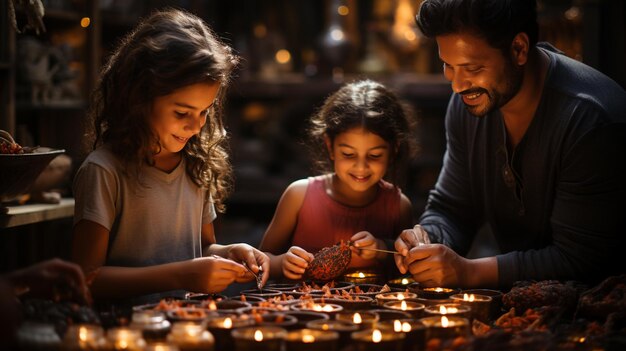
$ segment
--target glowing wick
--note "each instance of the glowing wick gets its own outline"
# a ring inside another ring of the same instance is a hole
[[[263,340],[263,333],[259,330],[257,329],[254,334],[254,340],[258,342],[259,342]]]
[[[359,272],[358,274],[358,278],[365,278],[365,274],[363,272]]]
[[[302,336],[302,342],[305,343],[313,343],[315,341],[315,337],[313,335],[309,334],[306,334]]]
[[[442,316],[441,320],[441,324],[444,328],[448,327],[449,323],[449,322],[446,316]]]
[[[359,313],[355,313],[353,317],[353,320],[354,324],[361,324],[362,322],[362,318],[360,314]]]
[[[227,329],[233,328],[232,327],[232,323],[233,325],[232,319],[229,317],[228,317],[224,320],[223,325],[223,327]]]
[[[406,301],[402,300],[401,305],[401,309],[402,311],[406,311],[407,309],[407,305]]]
[[[463,296],[463,300],[466,301],[472,302],[476,299],[475,298],[474,294],[470,294],[469,297],[467,293],[466,292]]]

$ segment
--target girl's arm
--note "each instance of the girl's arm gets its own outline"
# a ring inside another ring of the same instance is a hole
[[[266,252],[270,258],[271,266],[270,270],[272,278],[279,278],[283,276],[283,261],[286,255],[285,250],[291,246],[291,240],[293,232],[297,222],[297,217],[303,202],[308,185],[308,179],[301,179],[293,183],[286,189],[278,203],[274,216],[265,233],[260,245],[260,250]],[[293,265],[294,274],[302,274],[308,263],[313,258],[311,254],[308,261],[298,255],[291,255],[289,260]],[[302,256],[307,256],[302,252]]]
[[[237,278],[245,275],[246,271],[243,266],[230,260],[205,257],[184,261],[144,267],[128,267],[104,266],[108,247],[109,231],[104,227],[94,222],[87,220],[81,220],[74,226],[72,254],[73,261],[79,264],[87,276],[96,275],[90,288],[95,299],[125,298],[170,290],[183,289],[196,292],[218,292],[224,289]]]

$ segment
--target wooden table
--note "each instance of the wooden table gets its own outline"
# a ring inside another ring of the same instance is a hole
[[[74,213],[74,208],[75,200],[72,198],[63,198],[59,204],[30,204],[15,206],[7,206],[8,213],[4,214],[0,214],[0,228],[6,228],[19,226],[23,225],[64,218],[72,217]]]

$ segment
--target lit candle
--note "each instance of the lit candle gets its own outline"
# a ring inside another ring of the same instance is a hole
[[[327,313],[332,315],[343,310],[343,307],[337,304],[321,302],[309,301],[295,304],[290,307],[294,310],[304,311],[321,312]]]
[[[463,305],[455,303],[450,303],[448,304],[439,304],[426,307],[424,311],[426,315],[435,316],[440,316],[445,315],[450,316],[450,315],[459,317],[470,318],[471,316],[471,306]]]
[[[380,351],[401,350],[405,336],[403,333],[396,333],[392,330],[386,329],[376,329],[370,329],[354,332],[351,334],[352,340],[353,340],[357,351]]]
[[[353,324],[359,326],[359,329],[368,329],[372,327],[379,319],[378,314],[368,311],[352,312],[348,312],[344,311],[336,314],[335,318],[340,321]]]
[[[417,284],[413,278],[409,277],[402,277],[397,279],[389,280],[387,284],[387,285],[393,288],[399,288],[405,290],[411,285],[412,286]]]
[[[123,350],[136,351],[145,349],[146,343],[143,338],[140,330],[123,327],[116,327],[108,330],[107,335],[107,339],[110,346],[114,350]]]
[[[377,294],[376,297],[377,302],[380,306],[387,302],[392,301],[399,301],[409,299],[415,299],[417,296],[417,294],[410,292],[405,292],[390,292]]]
[[[130,328],[137,329],[142,331],[143,338],[147,341],[158,340],[164,340],[167,334],[169,333],[171,325],[169,321],[167,320],[164,312],[155,310],[145,310],[141,311],[136,311],[132,313]]]
[[[229,316],[222,316],[209,318],[207,322],[207,327],[210,332],[215,338],[215,346],[216,350],[233,350],[233,339],[231,333],[233,329],[250,326],[254,324],[254,320],[246,315],[244,319],[244,316],[231,315]]]
[[[438,287],[433,288],[420,288],[418,293],[420,297],[427,299],[448,299],[452,295],[457,293],[461,290],[457,289],[446,288]]]
[[[414,319],[397,319],[382,322],[377,325],[382,329],[390,329],[397,333],[404,333],[405,335],[403,350],[409,350],[413,351],[425,349],[425,334],[426,328],[424,324]]]
[[[356,284],[374,284],[378,283],[379,277],[377,274],[368,272],[354,272],[352,273],[348,273],[343,275],[343,280],[349,282]]]
[[[336,350],[338,346],[339,333],[335,331],[324,331],[312,329],[300,329],[288,333],[285,339],[287,351],[327,351]]]
[[[464,290],[463,293],[478,295],[486,296],[491,297],[492,301],[491,300],[490,307],[489,316],[490,320],[494,320],[498,318],[501,314],[503,293],[499,290],[487,289],[470,289],[468,290]]]
[[[88,350],[93,350],[104,349],[106,341],[102,327],[94,325],[82,324],[70,325],[63,339],[62,349],[67,351]]]
[[[426,327],[426,339],[429,340],[433,338],[445,339],[454,338],[460,336],[467,337],[470,332],[469,321],[468,319],[455,316],[449,316],[443,315],[441,316],[433,316],[420,319],[420,320]]]
[[[232,330],[232,336],[234,340],[235,350],[240,351],[281,351],[287,332],[284,328],[268,326],[258,326],[256,327],[249,327]]]
[[[358,326],[353,324],[338,320],[315,320],[307,323],[306,328],[325,331],[334,331],[339,333],[339,349],[342,349],[350,343],[351,339],[351,333],[358,330]]]
[[[452,301],[459,304],[466,305],[470,307],[472,312],[471,314],[472,318],[474,318],[486,323],[489,323],[490,307],[492,302],[492,298],[488,296],[471,294],[463,293],[465,294],[455,294],[450,297]]]
[[[421,303],[410,301],[403,300],[399,301],[391,301],[383,303],[383,308],[394,310],[399,310],[403,312],[408,312],[414,317],[422,316],[421,315],[425,309],[425,305]]]
[[[181,351],[181,349],[175,345],[163,342],[154,342],[156,343],[151,343],[146,346],[145,351]],[[205,349],[208,351],[212,351],[212,349]]]
[[[176,322],[173,326],[171,332],[167,337],[167,341],[177,346],[182,351],[195,351],[206,350],[208,351],[213,350],[215,342],[214,336],[209,331],[205,330],[204,325],[191,322]]]

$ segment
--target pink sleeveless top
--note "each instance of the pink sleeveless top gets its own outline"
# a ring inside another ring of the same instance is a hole
[[[292,239],[292,245],[298,246],[314,254],[324,247],[331,246],[343,240],[347,241],[353,235],[361,231],[367,231],[376,237],[382,239],[395,239],[404,228],[400,228],[400,191],[391,184],[381,180],[378,185],[379,189],[377,196],[373,202],[363,207],[351,207],[338,203],[326,193],[325,184],[327,175],[313,177],[309,177],[309,182],[301,208],[298,215],[296,227]],[[354,268],[368,267],[372,268],[380,265],[376,259],[364,260],[353,254],[349,267]]]

